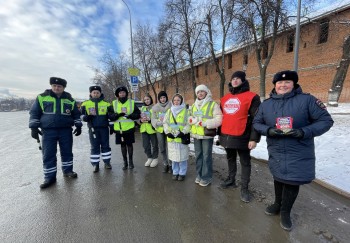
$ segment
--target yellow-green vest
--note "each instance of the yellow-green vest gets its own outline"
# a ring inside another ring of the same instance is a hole
[[[102,100],[98,102],[98,112],[97,110],[96,115],[106,115],[108,111],[108,108],[110,105],[111,104],[103,100]],[[84,101],[81,106],[85,106],[86,107],[86,111],[89,116],[90,114],[91,108],[96,108],[95,106],[95,102],[94,102],[90,100],[86,100],[88,101]]]
[[[158,112],[158,114],[156,114],[157,121],[158,120],[160,121],[161,120],[160,117],[162,116],[164,118],[166,112]],[[162,126],[158,126],[156,129],[157,132],[159,133],[163,133],[164,131],[164,127]]]
[[[129,115],[133,113],[134,109],[134,100],[131,100],[129,99],[123,104],[117,100],[114,100],[113,103],[113,108],[115,113],[124,113],[127,115]],[[125,117],[119,117],[117,121],[114,122],[114,130],[117,131],[127,131],[135,127],[135,125],[134,121]]]
[[[141,123],[140,130],[141,133],[153,134],[157,132],[153,129],[153,128],[151,123]],[[141,117],[143,114],[146,115],[150,120],[152,115],[152,111],[151,109],[147,109],[147,107],[146,106],[142,106],[141,109]]]
[[[209,102],[208,102],[203,106],[202,106],[200,110],[197,110],[197,108],[194,104],[192,107],[192,116],[199,117],[203,118],[202,119],[202,121],[206,121],[208,119],[212,119],[213,117],[213,109],[215,102],[211,101]],[[204,136],[204,127],[193,124],[192,126],[191,124],[191,132],[192,134],[196,134],[202,136]]]
[[[42,110],[44,114],[55,114],[57,113],[56,108],[56,103],[57,99],[54,97],[47,95],[49,96],[43,96],[39,95],[38,98],[39,103]],[[75,102],[74,100],[72,101],[68,99],[63,98],[61,99],[60,100],[60,114],[63,115],[67,115],[71,116],[71,112],[72,112],[74,108]]]
[[[179,113],[178,114],[175,119],[176,119],[177,124],[175,123],[173,114],[172,113],[170,108],[167,112],[167,116],[168,120],[167,123],[168,123],[170,127],[178,127],[180,131],[182,131],[187,121],[187,109],[185,106],[182,111]],[[180,138],[170,139],[172,138],[167,137],[167,141],[170,142],[174,142],[181,143],[182,139]]]

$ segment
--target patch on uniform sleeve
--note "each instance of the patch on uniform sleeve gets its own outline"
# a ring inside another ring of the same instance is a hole
[[[318,99],[317,98],[316,103],[320,108],[325,109],[326,109],[326,108],[325,104],[320,100]]]

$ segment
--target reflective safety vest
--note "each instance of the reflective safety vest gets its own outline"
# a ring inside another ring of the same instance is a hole
[[[221,133],[229,135],[237,136],[241,136],[245,131],[248,119],[250,106],[253,99],[256,95],[255,93],[249,91],[233,95],[234,94],[228,94],[221,98],[221,107],[223,114],[223,118],[221,128]]]
[[[162,121],[163,121],[163,120],[165,116],[166,112],[159,112],[156,114],[157,120]],[[156,129],[157,132],[159,133],[163,133],[164,131],[164,127],[162,126],[158,126]]]
[[[141,123],[140,130],[141,133],[145,133],[146,132],[148,134],[155,134],[156,132],[153,128],[152,124],[150,123]],[[141,111],[141,119],[144,116],[146,116],[150,122],[150,120],[152,115],[152,110],[145,106],[142,106]]]
[[[168,120],[167,122],[172,129],[182,131],[184,127],[186,124],[188,118],[187,109],[185,106],[175,118],[176,120],[176,124],[174,118],[170,108],[167,112],[167,116]],[[180,138],[170,139],[172,138],[167,137],[167,141],[170,142],[174,142],[181,143],[182,139]]]
[[[86,111],[88,115],[99,115],[101,116],[106,115],[108,111],[108,107],[111,106],[110,103],[106,102],[107,101],[102,100],[97,103],[97,107],[96,108],[96,103],[90,100],[86,100],[88,101],[84,101],[81,106],[85,106],[86,107]]]
[[[208,119],[212,119],[213,117],[213,109],[215,102],[213,101],[209,101],[211,102],[207,102],[204,106],[202,106],[200,110],[197,110],[197,107],[194,105],[192,105],[192,116],[194,116],[198,118],[202,118],[202,121],[206,121]],[[197,125],[193,124],[191,127],[191,132],[192,134],[196,134],[202,136],[204,136],[204,127]]]
[[[113,108],[115,113],[124,113],[127,115],[129,115],[133,113],[134,109],[134,100],[131,100],[129,99],[123,104],[117,100],[114,100],[113,103]],[[114,122],[114,130],[117,131],[127,131],[135,127],[135,125],[134,121],[125,117],[119,117],[117,121]]]
[[[59,106],[60,110],[58,111],[56,110],[57,104],[56,105],[57,100],[55,97],[38,95],[38,100],[41,108],[43,112],[43,114],[59,114],[64,115],[71,116],[71,112],[73,111],[75,103],[75,101],[73,100],[65,99],[67,98],[58,99],[60,102]]]

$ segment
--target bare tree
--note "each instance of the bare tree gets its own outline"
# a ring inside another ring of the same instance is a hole
[[[208,3],[206,14],[206,23],[207,29],[206,33],[208,40],[208,45],[210,49],[211,58],[215,66],[218,71],[220,78],[220,97],[223,97],[224,93],[224,86],[226,82],[225,73],[225,53],[227,41],[227,37],[233,23],[234,15],[234,0],[213,0]],[[218,45],[221,51],[217,51],[215,44],[218,40],[218,39],[222,42]],[[221,56],[221,65],[219,64],[219,60],[216,56]],[[216,38],[213,38],[215,34]],[[220,36],[220,38],[216,37]]]
[[[238,12],[242,14],[237,15],[240,23],[239,25],[239,30],[242,35],[242,41],[246,42],[254,47],[260,74],[260,95],[261,99],[265,99],[265,85],[266,71],[274,51],[278,32],[282,25],[282,24],[286,22],[286,14],[282,7],[283,0],[252,0],[248,1],[244,0],[239,0],[240,4]]]
[[[343,51],[341,60],[334,78],[332,84],[331,88],[329,92],[328,104],[330,105],[337,106],[342,90],[345,78],[348,71],[349,66],[350,62],[350,35],[349,35],[345,37],[345,38],[343,46]]]
[[[197,86],[196,82],[195,71],[196,48],[198,47],[202,33],[203,23],[199,20],[198,16],[202,15],[198,12],[199,8],[196,7],[192,1],[188,0],[168,0],[166,3],[166,9],[167,13],[166,17],[171,24],[170,28],[172,28],[173,32],[180,37],[182,44],[179,48],[187,54],[189,66],[190,66],[191,78],[190,78],[192,86],[193,92],[195,98],[195,87]]]

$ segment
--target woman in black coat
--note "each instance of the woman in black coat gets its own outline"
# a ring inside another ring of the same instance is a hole
[[[270,98],[264,101],[260,106],[253,122],[254,128],[263,135],[267,136],[267,143],[269,158],[269,167],[274,179],[275,199],[274,203],[266,208],[265,213],[268,215],[277,215],[279,212],[281,216],[281,227],[287,231],[291,230],[292,224],[290,217],[290,212],[298,194],[300,185],[310,183],[315,177],[315,154],[314,137],[319,136],[328,131],[333,126],[333,121],[322,102],[309,94],[303,93],[301,87],[297,84],[298,80],[298,74],[294,71],[287,70],[278,73],[274,76],[273,83],[275,87],[270,94]]]

